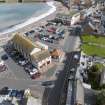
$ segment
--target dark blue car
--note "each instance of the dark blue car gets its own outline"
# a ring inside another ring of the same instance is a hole
[[[10,97],[16,97],[18,91],[16,90],[12,90],[11,95],[10,93]]]

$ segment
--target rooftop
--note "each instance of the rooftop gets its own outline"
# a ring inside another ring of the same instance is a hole
[[[50,54],[48,50],[43,50],[39,52],[32,55],[30,56],[33,58],[38,61],[42,61],[44,59],[51,56],[50,55]]]
[[[12,40],[13,42],[19,46],[19,45],[23,47],[23,48],[27,50],[27,52],[31,52],[34,48],[38,48],[40,47],[35,44],[29,39],[25,36],[24,37],[24,33],[23,35],[19,33],[15,33],[17,34],[14,34],[14,36]]]
[[[54,49],[51,53],[52,56],[60,56],[64,54],[64,52],[59,49]]]

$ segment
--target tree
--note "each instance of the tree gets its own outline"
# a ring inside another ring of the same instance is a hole
[[[98,89],[99,87],[100,73],[100,67],[99,69],[98,65],[93,65],[89,70],[88,75],[89,81],[93,89]]]
[[[97,95],[96,100],[96,105],[105,105],[105,90],[103,90]]]
[[[98,65],[94,65],[90,68],[91,72],[98,72],[99,70],[99,69]]]

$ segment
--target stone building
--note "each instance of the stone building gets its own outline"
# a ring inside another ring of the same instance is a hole
[[[46,66],[51,63],[51,57],[49,52],[48,49],[44,49],[44,46],[42,49],[42,46],[37,44],[38,43],[33,42],[30,40],[25,36],[19,33],[16,33],[11,41],[11,42],[16,50],[18,50],[18,52],[19,52],[29,61],[37,68],[39,69],[39,70],[45,66]]]

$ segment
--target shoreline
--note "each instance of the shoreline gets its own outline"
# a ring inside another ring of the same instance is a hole
[[[56,6],[55,6],[53,1],[51,2],[47,2],[47,5],[51,7],[48,11],[42,14],[37,17],[32,17],[30,18],[26,21],[20,24],[16,25],[11,28],[5,30],[1,32],[0,31],[0,35],[3,35],[12,33],[16,31],[24,29],[24,28],[36,23],[51,15],[55,12],[56,12]]]

